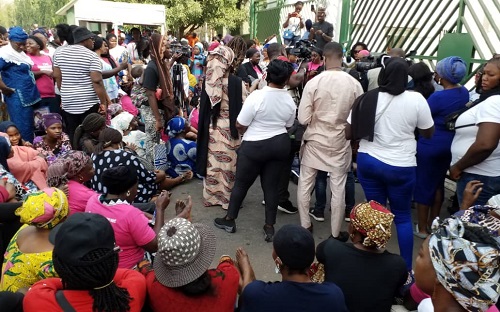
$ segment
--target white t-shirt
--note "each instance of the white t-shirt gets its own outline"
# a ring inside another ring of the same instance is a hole
[[[291,127],[294,123],[296,112],[296,105],[286,89],[279,89],[266,86],[261,90],[257,90],[253,92],[247,97],[237,118],[238,123],[248,128],[243,137],[242,141],[258,141],[268,139],[287,132],[286,127]]]
[[[488,98],[460,115],[456,122],[456,127],[473,124],[477,126],[470,126],[457,129],[456,130],[453,142],[451,147],[452,157],[452,164],[454,164],[462,158],[473,143],[475,142],[478,129],[477,125],[484,122],[500,123],[500,95],[496,95]],[[500,144],[492,153],[489,157],[482,162],[474,166],[464,169],[465,172],[492,177],[496,177],[500,176]]]
[[[302,28],[300,28],[300,23],[301,19],[298,17],[291,17],[289,20],[289,24],[287,28],[288,29],[292,31],[293,31],[295,36],[302,36]]]
[[[374,138],[373,143],[366,140],[360,140],[359,152],[366,153],[375,158],[389,165],[399,167],[412,167],[417,165],[416,160],[416,151],[415,128],[428,129],[432,127],[434,123],[428,103],[420,93],[414,92],[406,91],[399,95],[395,96],[385,92],[379,92],[375,121]]]
[[[427,299],[423,299],[418,306],[418,312],[433,312],[434,310],[433,304],[431,298],[425,298]]]

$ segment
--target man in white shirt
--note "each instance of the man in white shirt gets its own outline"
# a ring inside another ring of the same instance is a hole
[[[330,172],[330,186],[332,194],[331,203],[331,232],[333,237],[346,241],[348,237],[347,233],[340,233],[341,223],[343,219],[345,204],[345,188],[347,173],[350,169],[352,154],[350,143],[345,137],[345,131],[349,114],[356,98],[363,93],[363,89],[357,80],[342,70],[342,47],[338,42],[326,43],[323,53],[324,57],[325,71],[308,82],[304,89],[298,112],[298,119],[301,124],[307,126],[304,136],[300,153],[301,159],[300,173],[297,194],[298,209],[302,226],[312,231],[312,226],[309,214],[309,204],[316,175],[318,170]]]

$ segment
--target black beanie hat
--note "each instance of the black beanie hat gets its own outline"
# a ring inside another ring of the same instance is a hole
[[[302,270],[310,267],[314,260],[315,256],[315,245],[313,236],[308,230],[300,226],[288,224],[282,227],[275,235],[273,239],[273,246],[277,256],[281,259],[282,263],[290,269],[298,270]]]
[[[103,172],[101,177],[102,183],[107,189],[106,193],[116,195],[125,193],[130,188],[137,183],[137,175],[134,171],[133,173],[128,166],[118,166],[106,170]]]

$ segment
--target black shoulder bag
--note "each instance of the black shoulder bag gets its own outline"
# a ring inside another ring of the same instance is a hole
[[[450,131],[454,131],[457,129],[473,126],[475,125],[475,123],[458,126],[458,127],[455,125],[458,118],[465,112],[476,105],[480,103],[481,102],[475,101],[473,102],[469,102],[462,108],[454,112],[453,112],[445,117],[445,128]]]

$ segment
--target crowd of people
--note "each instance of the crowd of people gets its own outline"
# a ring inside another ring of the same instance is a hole
[[[374,69],[355,65],[373,59],[367,45],[357,41],[345,56],[345,47],[333,40],[333,25],[325,21],[326,8],[315,9],[315,21],[302,19],[303,2],[299,1],[284,23],[283,45],[271,36],[262,47],[257,39],[245,40],[239,36],[215,36],[211,42],[202,42],[194,32],[181,39],[135,28],[126,33],[95,33],[82,26],[59,24],[53,29],[37,28],[27,33],[20,27],[10,27],[0,47],[0,90],[11,120],[0,122],[0,241],[3,262],[0,285],[1,311],[275,311],[390,311],[395,301],[418,311],[495,311],[500,289],[500,208],[487,203],[500,192],[500,56],[496,54],[478,69],[473,93],[462,85],[470,67],[458,55],[439,59],[433,72],[425,62],[409,62],[401,48],[391,48]],[[257,281],[248,253],[239,247],[234,257],[223,255],[215,268],[209,268],[217,254],[215,229],[191,219],[192,197],[175,202],[175,217],[167,220],[165,211],[175,187],[192,179],[202,179],[203,207],[220,206],[226,214],[214,219],[214,226],[233,234],[247,191],[260,176],[265,209],[263,230],[265,241],[272,243],[272,258],[281,282]],[[446,175],[457,182],[456,194],[461,209],[448,218],[440,219]],[[316,245],[312,234],[314,222],[325,222],[326,196],[330,193],[330,237]],[[288,191],[292,164],[299,157],[297,198]],[[280,212],[299,215],[297,222],[274,229]],[[400,254],[386,251],[394,222]],[[355,205],[355,179],[360,183],[367,201]],[[308,39],[314,44],[298,54],[295,43]],[[416,262],[413,253],[414,236],[423,240]],[[412,205],[416,205],[417,219],[412,221]],[[317,203],[311,208],[311,193],[315,193]],[[340,229],[348,222],[348,232]]]

